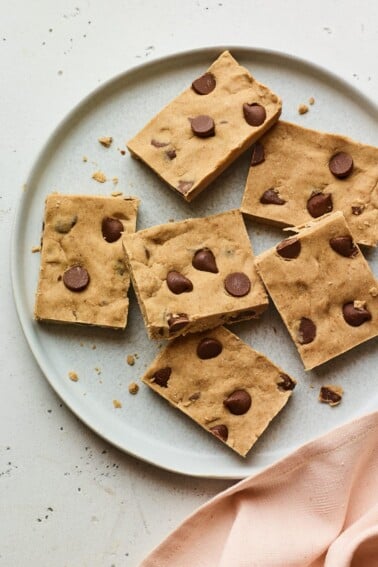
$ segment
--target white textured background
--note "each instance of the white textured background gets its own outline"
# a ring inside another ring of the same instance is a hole
[[[178,51],[210,45],[241,45],[262,47],[288,52],[322,65],[342,76],[374,99],[378,90],[377,56],[378,52],[378,3],[374,0],[326,0],[311,1],[284,0],[161,1],[131,0],[86,1],[48,0],[0,0],[0,153],[1,173],[0,196],[0,302],[0,420],[0,565],[7,567],[134,567],[172,529],[191,511],[231,483],[187,478],[156,469],[119,452],[90,432],[61,404],[39,371],[25,342],[14,310],[9,273],[9,246],[12,221],[28,171],[44,141],[56,125],[81,98],[105,80],[145,60]]]

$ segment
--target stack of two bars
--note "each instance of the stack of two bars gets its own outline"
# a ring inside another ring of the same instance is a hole
[[[96,213],[80,212],[69,203],[63,232],[56,231],[56,216],[69,197],[52,196],[53,203],[45,209],[55,211],[53,220],[46,213],[41,275],[36,307],[36,319],[66,321],[124,328],[126,323],[127,303],[126,294],[130,273],[150,339],[173,339],[153,363],[144,377],[145,383],[244,457],[272,419],[286,403],[295,386],[295,380],[262,355],[243,343],[220,325],[258,317],[267,307],[268,299],[258,271],[285,321],[307,368],[311,368],[377,334],[374,314],[377,291],[374,278],[357,247],[340,212],[312,223],[295,236],[255,260],[240,211],[235,210],[208,217],[167,224],[140,231],[133,235],[138,200],[109,199],[111,211],[95,205]],[[225,51],[214,63],[209,70],[156,116],[128,145],[130,151],[149,165],[183,197],[189,202],[237,157],[256,141],[271,136],[285,123],[276,123],[281,113],[281,102],[277,96],[258,82]],[[292,212],[297,196],[286,196],[281,184],[265,187],[258,199],[257,208],[263,206],[263,214],[247,201],[251,192],[248,181],[241,212],[273,222],[276,208]],[[319,190],[307,197],[307,212],[313,219],[332,210],[324,182]],[[85,244],[84,225],[98,224],[96,236],[100,238],[107,270],[98,258],[92,262],[91,249],[98,241]],[[252,152],[251,173],[265,166],[269,159],[269,147],[256,142]],[[83,239],[83,249],[70,254],[75,234]],[[284,213],[277,223],[294,225],[290,216]],[[353,285],[344,286],[337,277],[345,273]],[[62,297],[67,313],[56,307]],[[100,198],[89,197],[93,204]],[[80,219],[84,224],[79,235]]]

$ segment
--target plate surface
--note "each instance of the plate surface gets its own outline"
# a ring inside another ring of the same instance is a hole
[[[164,105],[185,88],[204,71],[224,48],[220,47],[188,52],[153,61],[131,70],[111,80],[91,94],[70,113],[51,136],[33,167],[17,215],[13,233],[12,274],[15,298],[20,320],[31,349],[50,384],[73,412],[98,434],[121,449],[151,463],[176,472],[207,477],[242,478],[267,466],[286,455],[301,444],[378,406],[378,382],[373,378],[378,364],[377,342],[370,341],[314,371],[305,373],[294,346],[273,306],[259,321],[241,323],[231,328],[245,341],[283,367],[298,380],[298,385],[290,402],[260,439],[244,461],[144,386],[139,380],[157,352],[159,345],[148,341],[135,297],[132,291],[128,327],[124,333],[93,328],[38,324],[33,320],[33,307],[39,267],[39,254],[31,254],[31,248],[39,243],[45,196],[54,191],[70,194],[109,194],[115,190],[141,198],[138,229],[169,221],[202,216],[240,206],[249,164],[248,152],[240,158],[190,205],[169,189],[144,165],[121,153],[127,141]],[[230,47],[232,53],[260,82],[264,83],[283,98],[282,118],[309,127],[344,134],[363,142],[378,145],[378,111],[376,106],[347,83],[321,68],[293,57],[273,52],[248,48]],[[282,232],[246,221],[256,254],[282,240]],[[333,382],[343,386],[345,393],[341,406],[332,408],[317,401],[320,385]],[[305,115],[298,115],[298,105],[307,102],[312,96],[316,102]],[[97,170],[103,171],[110,181],[101,185],[90,177]],[[106,150],[97,141],[99,136],[113,136],[113,145]],[[378,271],[378,253],[373,250],[367,256],[376,275]],[[129,394],[128,387],[132,380],[141,383],[136,397]],[[137,354],[135,366],[126,365],[127,354]],[[80,376],[75,384],[67,378],[72,369]],[[121,400],[122,408],[114,409],[114,399]],[[120,180],[116,186],[112,181],[115,176]]]

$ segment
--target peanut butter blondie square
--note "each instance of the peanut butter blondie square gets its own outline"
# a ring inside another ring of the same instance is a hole
[[[355,239],[360,244],[375,246],[378,240],[378,148],[362,144],[340,135],[320,132],[283,121],[280,121],[266,134],[253,149],[252,158],[241,208],[242,212],[260,221],[283,226],[296,226],[333,211],[339,210],[343,212]]]
[[[254,265],[254,256],[241,213],[237,209],[211,216],[169,223],[142,230],[134,234],[124,235],[123,240],[127,264],[149,336],[153,339],[170,338],[189,332],[197,332],[226,323],[231,323],[245,319],[257,318],[268,306],[268,298]]]
[[[121,235],[135,231],[137,212],[139,201],[134,198],[76,195],[51,194],[46,199],[39,280],[35,304],[35,316],[36,320],[65,323],[76,323],[124,329],[126,325],[128,310],[128,299],[127,295],[130,281],[124,258]]]
[[[257,139],[277,121],[281,112],[281,102],[277,95],[260,83],[243,67],[239,65],[229,52],[225,50],[210,67],[206,73],[193,81],[192,85],[160,111],[127,145],[133,156],[142,160],[187,201],[190,201],[204,189],[226,168]]]
[[[267,427],[272,420],[286,404],[296,384],[294,380],[262,354],[254,350],[229,331],[221,326],[214,330],[175,339],[160,353],[145,374],[142,381],[157,393],[239,454],[244,457]]]
[[[378,288],[376,280],[353,238],[342,213],[336,212],[318,220],[314,220],[299,230],[298,234],[283,241],[274,248],[264,252],[256,258],[257,269],[293,340],[307,371],[378,335]]]

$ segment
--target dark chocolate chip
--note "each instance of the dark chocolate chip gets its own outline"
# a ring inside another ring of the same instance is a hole
[[[204,271],[214,273],[218,273],[218,270],[213,252],[208,248],[204,248],[199,250],[194,254],[192,262],[193,267],[200,271]]]
[[[242,297],[246,295],[250,292],[251,286],[250,280],[247,275],[241,272],[235,272],[230,274],[225,278],[224,282],[224,286],[227,292],[231,295],[235,297]]]
[[[274,189],[275,188],[270,188],[264,192],[260,198],[260,203],[264,204],[283,205],[287,202],[286,201],[280,197],[278,190]]]
[[[316,326],[312,320],[308,318],[302,317],[300,321],[298,332],[298,342],[301,344],[306,344],[311,343],[315,339],[316,335]]]
[[[223,441],[227,441],[228,437],[228,429],[226,425],[222,424],[218,425],[217,425],[210,428],[210,432],[216,437]]]
[[[249,103],[243,103],[243,111],[244,117],[246,121],[249,125],[257,127],[264,123],[266,116],[266,112],[264,107],[257,103],[247,104]]]
[[[215,77],[212,73],[208,72],[198,78],[192,83],[192,87],[195,92],[200,95],[206,95],[210,93],[215,89],[216,85],[216,81]]]
[[[185,292],[189,292],[193,290],[193,285],[191,281],[179,272],[175,271],[170,271],[167,275],[167,285],[171,292],[175,294],[180,294]]]
[[[197,137],[204,138],[210,137],[215,135],[215,127],[214,120],[210,116],[206,115],[199,115],[194,118],[190,119],[191,127],[192,131]]]
[[[166,388],[172,371],[171,367],[165,367],[158,370],[152,375],[151,380],[153,382],[157,384],[162,387]]]
[[[252,401],[250,394],[245,390],[239,389],[241,390],[236,390],[231,394],[227,398],[223,403],[226,408],[234,415],[241,415],[246,413],[250,409]]]
[[[252,147],[251,159],[250,164],[251,167],[255,166],[265,161],[265,154],[264,147],[260,142],[256,142]]]
[[[63,283],[69,290],[77,292],[84,290],[88,286],[90,279],[89,275],[86,269],[79,265],[75,265],[65,271],[63,275]]]
[[[277,383],[277,386],[279,390],[284,391],[289,391],[294,389],[296,385],[296,383],[287,375],[282,373],[280,376],[281,381]]]
[[[170,144],[168,143],[170,142],[161,142],[155,139],[151,139],[151,145],[158,148],[165,147]]]
[[[185,195],[189,192],[192,187],[194,183],[193,181],[179,181],[177,188],[179,192]]]
[[[352,211],[352,214],[357,216],[361,215],[364,209],[364,206],[360,205],[362,206],[353,206],[351,207]]]
[[[122,223],[119,219],[111,217],[105,217],[102,221],[102,233],[103,237],[107,242],[111,243],[116,241],[120,238],[124,228]]]
[[[346,257],[352,257],[358,255],[358,248],[354,243],[352,238],[349,234],[344,236],[340,236],[331,238],[329,242],[332,249],[340,255]]]
[[[174,150],[167,150],[165,153],[170,160],[172,160],[176,158],[176,151]]]
[[[336,177],[340,179],[346,178],[350,175],[353,170],[353,159],[349,153],[343,152],[339,152],[332,156],[329,162],[329,168],[332,174]]]
[[[355,307],[354,302],[349,302],[344,304],[342,310],[344,319],[350,326],[357,327],[368,321],[372,319],[371,313],[364,307]]]
[[[307,209],[310,214],[313,218],[317,218],[333,210],[332,195],[323,193],[315,193],[308,199],[307,204]]]
[[[282,258],[287,259],[294,259],[298,257],[301,251],[301,242],[297,237],[293,237],[285,240],[280,243],[276,246],[276,251]]]
[[[223,348],[222,344],[219,340],[211,338],[205,338],[200,341],[197,347],[197,356],[201,359],[205,360],[217,357],[221,353]]]
[[[168,323],[169,331],[170,333],[174,333],[179,331],[186,327],[189,323],[189,319],[186,313],[180,313],[178,314],[172,314],[168,316]]]
[[[341,402],[342,398],[342,396],[331,388],[324,386],[322,386],[320,390],[319,399],[322,403],[327,403],[332,406],[337,405]]]

